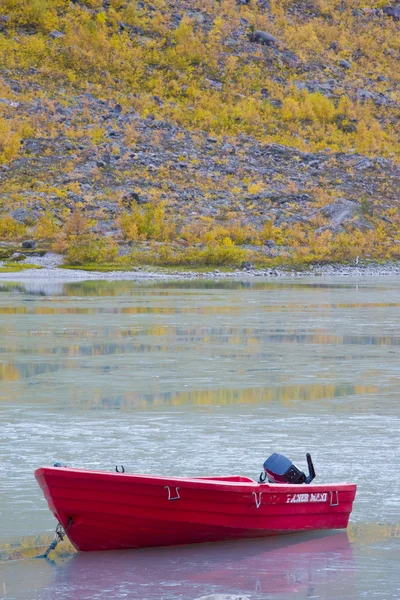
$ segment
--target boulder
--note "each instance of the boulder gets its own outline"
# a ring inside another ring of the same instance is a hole
[[[352,223],[351,224],[361,229],[366,229],[371,228],[369,224],[360,214],[360,207],[357,202],[341,198],[336,201],[322,208],[319,212],[322,216],[329,220],[329,223],[321,228],[320,231],[329,230],[335,233],[337,233],[344,230],[345,225]]]
[[[49,33],[49,37],[53,39],[59,39],[64,37],[65,35],[64,33],[56,30]]]
[[[10,212],[10,216],[16,221],[23,224],[30,225],[36,221],[41,217],[41,213],[37,210],[28,209],[24,208],[18,208]]]
[[[36,242],[32,240],[27,240],[22,242],[22,248],[27,249],[35,249],[36,245]]]
[[[186,10],[185,15],[198,25],[202,25],[206,20],[206,18],[203,12],[194,10]]]
[[[272,35],[266,32],[258,30],[257,30],[250,32],[249,37],[250,41],[258,43],[265,45],[277,45],[282,43],[281,41]]]

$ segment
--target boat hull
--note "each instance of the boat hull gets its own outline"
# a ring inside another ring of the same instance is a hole
[[[68,537],[77,550],[86,551],[176,545],[263,537],[304,531],[347,528],[356,490],[355,484],[302,485],[259,484],[246,477],[214,478],[171,478],[91,471],[58,467],[44,467],[35,471],[35,476],[44,494],[50,509],[67,532]]]

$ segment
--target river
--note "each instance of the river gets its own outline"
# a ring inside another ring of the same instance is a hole
[[[67,283],[44,281],[0,282],[0,600],[88,599],[193,600],[213,595],[221,599],[364,598],[383,599],[400,598],[400,479],[396,474],[399,461],[400,418],[399,397],[400,365],[400,279],[392,278],[313,278],[294,280],[221,280],[128,282],[94,281]],[[318,482],[354,481],[359,488],[347,532],[316,533],[249,542],[110,553],[74,554],[70,548],[55,556],[52,563],[31,558],[49,541],[56,524],[32,475],[36,467],[60,461],[71,466],[110,470],[121,464],[130,472],[185,476],[240,474],[257,478],[268,455],[280,451],[304,469],[306,451],[313,456]]]

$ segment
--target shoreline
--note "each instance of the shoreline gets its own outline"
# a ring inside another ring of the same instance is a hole
[[[299,270],[279,267],[273,268],[256,268],[225,270],[214,268],[206,271],[165,269],[152,267],[136,267],[129,271],[90,271],[82,269],[70,269],[53,265],[46,265],[42,258],[39,269],[32,268],[0,273],[0,281],[52,281],[61,283],[90,280],[127,281],[168,280],[231,279],[265,279],[288,278],[295,279],[307,277],[377,277],[400,276],[400,261],[396,262],[391,261],[383,264],[369,263],[354,265],[333,264],[315,265]]]

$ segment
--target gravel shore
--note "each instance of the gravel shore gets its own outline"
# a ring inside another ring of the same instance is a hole
[[[280,268],[266,269],[257,269],[253,268],[237,269],[230,271],[221,271],[217,269],[212,269],[204,272],[160,269],[135,267],[130,271],[112,271],[108,272],[65,269],[59,266],[63,258],[58,254],[49,253],[42,257],[30,257],[25,261],[30,264],[37,264],[40,268],[22,270],[18,272],[0,273],[0,280],[17,281],[27,281],[42,280],[62,282],[93,280],[137,280],[172,279],[177,280],[228,278],[232,279],[255,278],[278,278],[283,277],[302,278],[306,276],[364,277],[379,276],[400,276],[400,261],[381,264],[371,262],[354,265],[333,264],[325,265],[313,265],[300,271]]]

